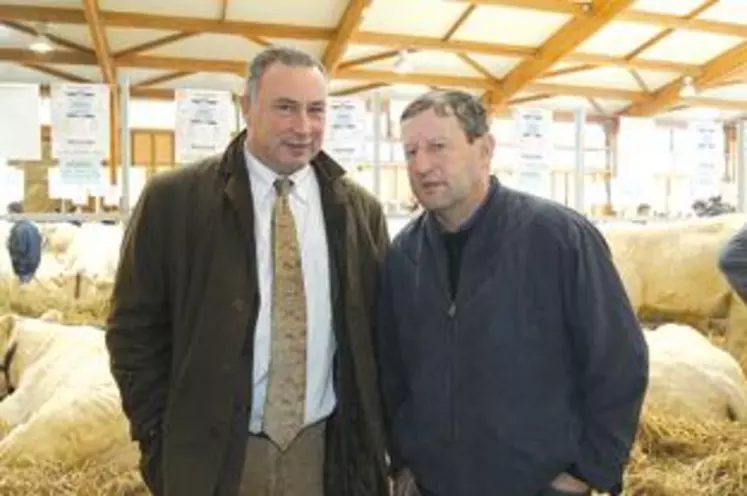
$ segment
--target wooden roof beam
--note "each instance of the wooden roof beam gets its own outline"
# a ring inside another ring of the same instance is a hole
[[[19,65],[32,69],[45,74],[65,80],[77,83],[92,83],[90,79],[44,65],[26,62]]]
[[[699,75],[694,78],[693,84],[696,89],[711,87],[732,78],[734,74],[741,72],[747,67],[747,41],[710,60],[702,68]],[[677,104],[683,99],[680,94],[685,77],[680,77],[649,96],[646,100],[633,104],[622,111],[622,115],[639,116],[651,116],[666,110]]]
[[[537,56],[526,59],[509,73],[502,81],[498,102],[506,101],[532,81],[578,47],[614,19],[621,12],[632,4],[635,0],[594,0],[587,16],[574,17],[551,36],[538,50]]]
[[[385,60],[396,57],[401,52],[398,50],[391,50],[362,57],[353,58],[340,63],[337,70],[343,70],[378,61]]]
[[[52,34],[47,34],[46,37],[53,43],[59,46],[83,53],[94,53],[93,50],[89,48],[66,39]],[[37,30],[19,23],[11,21],[0,21],[1,24],[13,30],[33,36],[38,35]]]
[[[104,11],[102,15],[106,25],[120,27],[145,27],[168,30],[189,30],[233,34],[242,34],[237,25],[269,26],[268,24],[204,19]],[[633,10],[620,13],[617,20],[717,34],[728,35],[747,38],[747,25],[742,24],[700,19],[688,19],[678,16]],[[85,24],[85,18],[81,9],[12,5],[0,5],[0,19],[11,20],[22,20],[63,24]],[[578,8],[566,0],[451,0],[484,5],[501,5],[531,8],[537,10],[570,14],[574,15],[578,12]],[[295,26],[298,33],[295,37],[301,39],[330,39],[334,33],[332,29]],[[286,26],[273,25],[273,35],[262,35],[277,38],[293,38]],[[139,21],[149,21],[149,26],[138,26]]]
[[[204,32],[239,35],[248,38],[247,33],[255,37],[320,40],[330,40],[335,33],[334,28],[326,28],[234,21],[222,21],[207,19],[103,11],[101,15],[105,25],[112,27],[145,28],[189,32]],[[460,40],[443,41],[442,38],[359,31],[351,35],[351,42],[369,45],[403,48],[504,56],[521,58],[539,55],[535,48],[525,46]],[[595,54],[574,52],[565,56],[566,60],[578,63],[656,71],[692,74],[698,67],[691,64],[654,60],[638,59],[627,61],[622,58]],[[62,23],[85,24],[85,19],[81,10],[43,7],[27,7],[12,5],[0,5],[0,18]],[[743,28],[747,38],[747,27]]]
[[[487,91],[496,89],[497,84],[484,78],[449,76],[430,74],[399,74],[391,72],[349,69],[338,71],[336,79],[361,81],[367,84],[379,83],[384,84],[403,83],[472,89]],[[141,55],[128,57],[121,61],[120,67],[144,68],[174,70],[186,72],[209,72],[243,74],[245,67],[245,61],[232,61],[206,60],[170,57],[158,57]],[[645,93],[628,90],[594,87],[539,83],[531,83],[524,89],[537,93],[621,100],[628,100],[638,103],[644,103],[648,97]],[[41,62],[46,64],[53,63],[96,66],[97,62],[95,55],[80,54],[69,52],[55,52],[41,56],[24,49],[0,49],[0,61],[37,64]],[[703,105],[724,108],[733,108],[739,110],[745,107],[745,103],[717,99],[691,98],[686,101],[694,105]]]
[[[601,115],[608,115],[608,113],[599,103],[595,98],[591,97],[587,97],[587,100],[597,113]]]
[[[195,35],[195,32],[178,32],[155,40],[132,46],[132,47],[115,52],[112,56],[116,59],[124,56],[138,54],[147,51],[179,41]]]
[[[221,0],[221,7],[219,19],[222,21],[225,21],[227,13],[228,4],[228,0]]]
[[[402,35],[361,31],[354,35],[353,39],[357,44],[371,45],[405,47],[412,49],[444,51],[454,53],[467,53],[513,57],[536,57],[540,55],[538,49],[526,46],[459,40],[452,39],[447,41],[433,37]],[[567,53],[564,59],[568,61],[600,66],[608,66],[666,72],[693,73],[698,69],[696,65],[657,60],[638,59],[628,60],[618,57],[578,52]]]
[[[238,21],[223,21],[215,19],[122,12],[100,11],[101,19],[106,26],[115,27],[151,29],[177,31],[205,32],[223,34],[243,35],[247,33],[274,38],[318,40],[329,40],[335,32],[334,28],[324,28]],[[63,24],[87,24],[83,10],[78,9],[11,5],[0,5],[0,19],[9,20],[22,20]]]
[[[660,32],[640,45],[624,57],[627,60],[633,59],[665,38],[675,32],[675,28],[669,27]],[[687,21],[694,19],[701,14],[720,1],[721,0],[707,0],[696,8],[684,16]]]
[[[160,84],[171,81],[191,75],[194,72],[182,71],[175,71],[177,72],[172,72],[162,75],[153,77],[142,81],[136,84],[136,86],[141,87],[154,86],[152,85]]]
[[[650,91],[649,87],[637,71],[630,69],[629,72],[630,74],[639,86],[644,92],[649,93]]]
[[[451,39],[457,30],[462,26],[477,7],[475,4],[469,4],[459,17],[454,23],[448,31],[442,38],[443,41],[447,41]]]
[[[347,6],[337,27],[335,36],[329,41],[322,57],[322,62],[329,74],[333,75],[337,69],[350,43],[352,35],[357,31],[372,0],[348,0]]]
[[[583,65],[569,67],[546,72],[539,76],[540,79],[544,79],[549,78],[565,75],[588,71],[596,68],[597,66],[590,64],[581,64]]]
[[[106,83],[112,86],[117,84],[116,70],[107,39],[104,25],[101,18],[99,7],[98,0],[83,0],[84,10],[84,14],[88,25],[93,47],[97,57],[102,74]]]
[[[437,86],[484,90],[489,90],[494,88],[495,84],[483,78],[474,77],[454,76],[429,74],[409,73],[405,73],[401,74],[393,72],[366,70],[349,69],[336,73],[335,78],[343,80],[359,80],[390,84],[411,84],[428,86],[433,85]]]
[[[348,96],[363,92],[390,86],[385,83],[371,83],[369,84],[365,84],[339,90],[331,92],[331,96]]]
[[[507,102],[509,106],[535,102],[548,99],[556,96],[552,94],[534,94],[536,95],[531,95],[524,97],[514,98]]]
[[[727,35],[741,37],[747,37],[747,26],[743,24],[707,20],[703,19],[688,19],[682,16],[656,13],[639,10],[631,9],[620,13],[617,20],[634,22],[668,28],[685,29],[707,33]],[[487,5],[521,8],[578,16],[582,14],[579,6],[568,0],[449,0],[451,1]]]

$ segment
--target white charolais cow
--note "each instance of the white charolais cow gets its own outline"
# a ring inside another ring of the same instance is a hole
[[[135,468],[137,463],[137,448],[129,437],[128,424],[122,410],[119,393],[109,370],[109,361],[102,330],[93,327],[64,325],[58,322],[59,313],[49,312],[41,318],[34,319],[8,315],[0,317],[0,363],[8,363],[7,372],[0,374],[0,397],[8,392],[8,378],[13,392],[0,401],[0,466],[28,462],[60,463],[64,466],[74,466],[86,461],[112,463],[122,468]],[[9,354],[13,346],[15,351]]]
[[[680,320],[687,318],[693,322],[698,320],[724,316],[732,291],[724,277],[718,269],[718,255],[726,240],[747,221],[747,216],[743,214],[732,214],[715,217],[657,222],[646,225],[615,223],[601,225],[600,229],[610,246],[616,267],[620,273],[631,301],[637,311],[661,315],[668,320]]]
[[[649,349],[650,379],[645,401],[645,410],[679,416],[696,421],[732,421],[747,422],[747,382],[739,364],[730,354],[711,343],[708,339],[696,330],[688,326],[669,323],[652,330],[644,330]]]

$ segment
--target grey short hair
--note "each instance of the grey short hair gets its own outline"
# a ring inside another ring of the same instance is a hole
[[[304,51],[294,47],[286,46],[273,45],[266,48],[253,58],[249,66],[249,73],[246,85],[247,95],[251,98],[256,97],[261,78],[267,69],[275,63],[280,63],[287,66],[294,67],[302,67],[317,68],[327,79],[327,72],[324,66],[318,58]]]
[[[403,111],[400,118],[400,123],[431,109],[440,117],[455,116],[466,135],[468,142],[471,143],[488,133],[490,128],[488,121],[487,110],[480,100],[469,93],[457,90],[435,90],[427,93],[410,102]]]

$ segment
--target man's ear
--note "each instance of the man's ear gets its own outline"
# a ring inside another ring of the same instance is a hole
[[[490,133],[487,133],[482,137],[481,142],[480,150],[481,158],[489,164],[493,161],[492,160],[496,144],[494,136]]]
[[[250,125],[250,121],[251,99],[249,94],[250,93],[246,92],[239,98],[241,110],[246,126],[249,127]]]

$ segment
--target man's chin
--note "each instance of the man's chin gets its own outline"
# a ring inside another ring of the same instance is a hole
[[[310,160],[291,160],[276,164],[279,170],[275,171],[281,174],[288,175],[292,174],[296,172],[308,164]]]
[[[441,211],[450,207],[450,202],[446,199],[434,196],[428,195],[423,195],[418,201],[419,205],[426,210],[434,213],[438,213]]]

